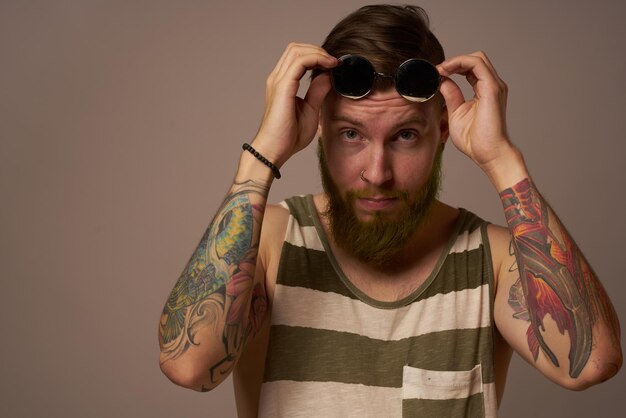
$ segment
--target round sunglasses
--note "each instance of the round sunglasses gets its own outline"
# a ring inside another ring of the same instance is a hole
[[[349,54],[340,57],[341,64],[331,70],[331,79],[334,90],[342,96],[353,99],[359,99],[366,96],[372,91],[377,78],[392,78],[398,93],[407,100],[415,102],[425,102],[434,96],[437,92],[440,84],[441,78],[435,66],[426,60],[413,58],[405,61],[399,66],[394,75],[388,75],[376,72],[371,62],[362,56]]]

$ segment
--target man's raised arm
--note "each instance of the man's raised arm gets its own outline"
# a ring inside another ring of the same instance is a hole
[[[267,160],[280,168],[292,155],[310,144],[317,129],[321,103],[330,89],[329,74],[323,73],[313,80],[304,99],[296,96],[301,79],[308,70],[319,67],[327,69],[337,65],[337,60],[318,47],[311,45],[291,44],[285,51],[267,81],[265,112],[261,126],[252,144],[253,152],[243,151],[235,180],[222,204],[173,289],[166,303],[159,324],[160,366],[163,372],[175,383],[198,391],[207,391],[221,383],[233,369],[249,337],[254,334],[261,322],[266,308],[265,267],[258,261],[263,253],[260,243],[261,229],[264,218],[267,197],[274,173],[267,164]]]
[[[495,304],[495,319],[498,329],[509,345],[550,379],[569,389],[582,389],[612,377],[622,365],[619,323],[614,309],[605,291],[577,246],[554,212],[532,183],[520,152],[508,140],[505,117],[507,96],[507,87],[483,52],[450,58],[439,65],[441,75],[463,74],[473,87],[475,96],[466,102],[457,84],[446,77],[441,87],[449,112],[450,136],[455,145],[483,169],[500,194],[509,228],[490,228],[491,253],[496,254],[497,290]]]

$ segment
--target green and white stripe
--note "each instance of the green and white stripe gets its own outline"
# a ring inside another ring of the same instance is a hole
[[[272,309],[272,322],[260,406],[260,417],[334,417],[363,416],[382,417],[429,416],[496,417],[496,402],[493,365],[493,297],[491,263],[486,237],[486,223],[463,209],[455,233],[431,275],[419,289],[407,298],[396,302],[379,302],[365,295],[345,277],[331,252],[310,196],[290,198],[286,203],[291,213],[281,259]]]

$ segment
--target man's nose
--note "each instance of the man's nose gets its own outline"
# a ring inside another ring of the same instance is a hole
[[[370,144],[367,157],[367,161],[363,168],[361,175],[362,180],[373,185],[380,186],[384,184],[392,179],[392,171],[389,159],[388,151],[385,148],[384,144]]]

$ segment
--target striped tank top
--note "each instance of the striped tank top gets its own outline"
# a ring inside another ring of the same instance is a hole
[[[400,301],[386,302],[374,300],[355,287],[342,272],[330,249],[328,241],[315,209],[312,196],[289,198],[281,204],[289,208],[290,215],[282,251],[272,309],[270,333],[259,407],[259,417],[495,417],[497,412],[493,351],[493,275],[485,221],[462,208],[452,237],[430,276],[415,292]]]

